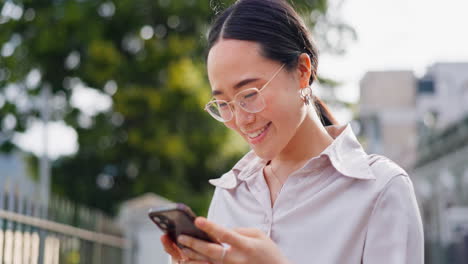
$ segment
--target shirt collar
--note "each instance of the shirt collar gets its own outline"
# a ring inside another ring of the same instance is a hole
[[[375,179],[370,167],[367,154],[362,147],[355,135],[350,124],[340,126],[332,126],[326,127],[328,132],[335,140],[318,156],[326,155],[336,170],[345,176],[357,179]]]
[[[344,176],[356,179],[366,180],[375,178],[371,171],[368,160],[368,156],[363,149],[352,130],[351,124],[339,125],[325,127],[330,136],[335,139],[330,145],[317,156],[310,159],[298,172],[307,174],[307,172],[321,168],[331,163],[334,168]],[[235,188],[239,182],[253,176],[265,166],[268,161],[260,159],[252,149],[242,158],[234,166],[231,170],[218,179],[213,179],[209,181],[211,184],[228,189]]]

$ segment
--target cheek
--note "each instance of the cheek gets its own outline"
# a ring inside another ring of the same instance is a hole
[[[235,130],[236,130],[236,127],[234,119],[228,122],[225,122],[224,125],[229,128]]]
[[[265,114],[273,119],[282,120],[287,120],[294,117],[300,112],[301,105],[300,99],[291,91],[287,93],[278,94],[272,97],[265,98],[266,107],[264,111]]]
[[[230,121],[223,124],[226,126],[226,127],[235,131],[239,134],[242,135],[242,134],[236,124],[235,118],[234,118]]]
[[[266,118],[273,122],[279,133],[283,135],[288,135],[295,132],[292,131],[299,126],[301,122],[301,109],[302,103],[299,99],[295,97],[295,94],[283,94],[275,97],[266,99],[267,106],[262,114]]]

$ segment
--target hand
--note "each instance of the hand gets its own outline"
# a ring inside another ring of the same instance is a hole
[[[184,255],[180,248],[174,243],[172,241],[167,234],[163,234],[160,239],[164,247],[164,250],[175,260],[179,262],[179,261],[183,261],[187,259]]]
[[[221,245],[207,242],[184,235],[178,236],[178,242],[191,249],[184,249],[183,254],[189,259],[183,264],[198,264],[202,263],[229,264],[242,264],[246,263],[253,264],[262,264],[266,263],[277,264],[284,264],[289,263],[285,257],[281,253],[279,249],[273,241],[259,230],[251,228],[239,228],[232,230],[224,228],[202,217],[198,217],[195,221],[196,226],[207,233],[212,237],[217,239],[219,242],[228,244],[230,247],[225,248]]]

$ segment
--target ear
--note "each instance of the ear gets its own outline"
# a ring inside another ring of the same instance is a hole
[[[301,89],[306,87],[308,86],[312,71],[311,66],[311,61],[309,55],[305,53],[303,53],[299,56],[298,61],[297,72],[298,74],[300,86]]]

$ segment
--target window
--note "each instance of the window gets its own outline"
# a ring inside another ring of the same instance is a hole
[[[432,79],[426,77],[419,80],[418,81],[418,94],[434,94],[435,91],[434,82]]]

